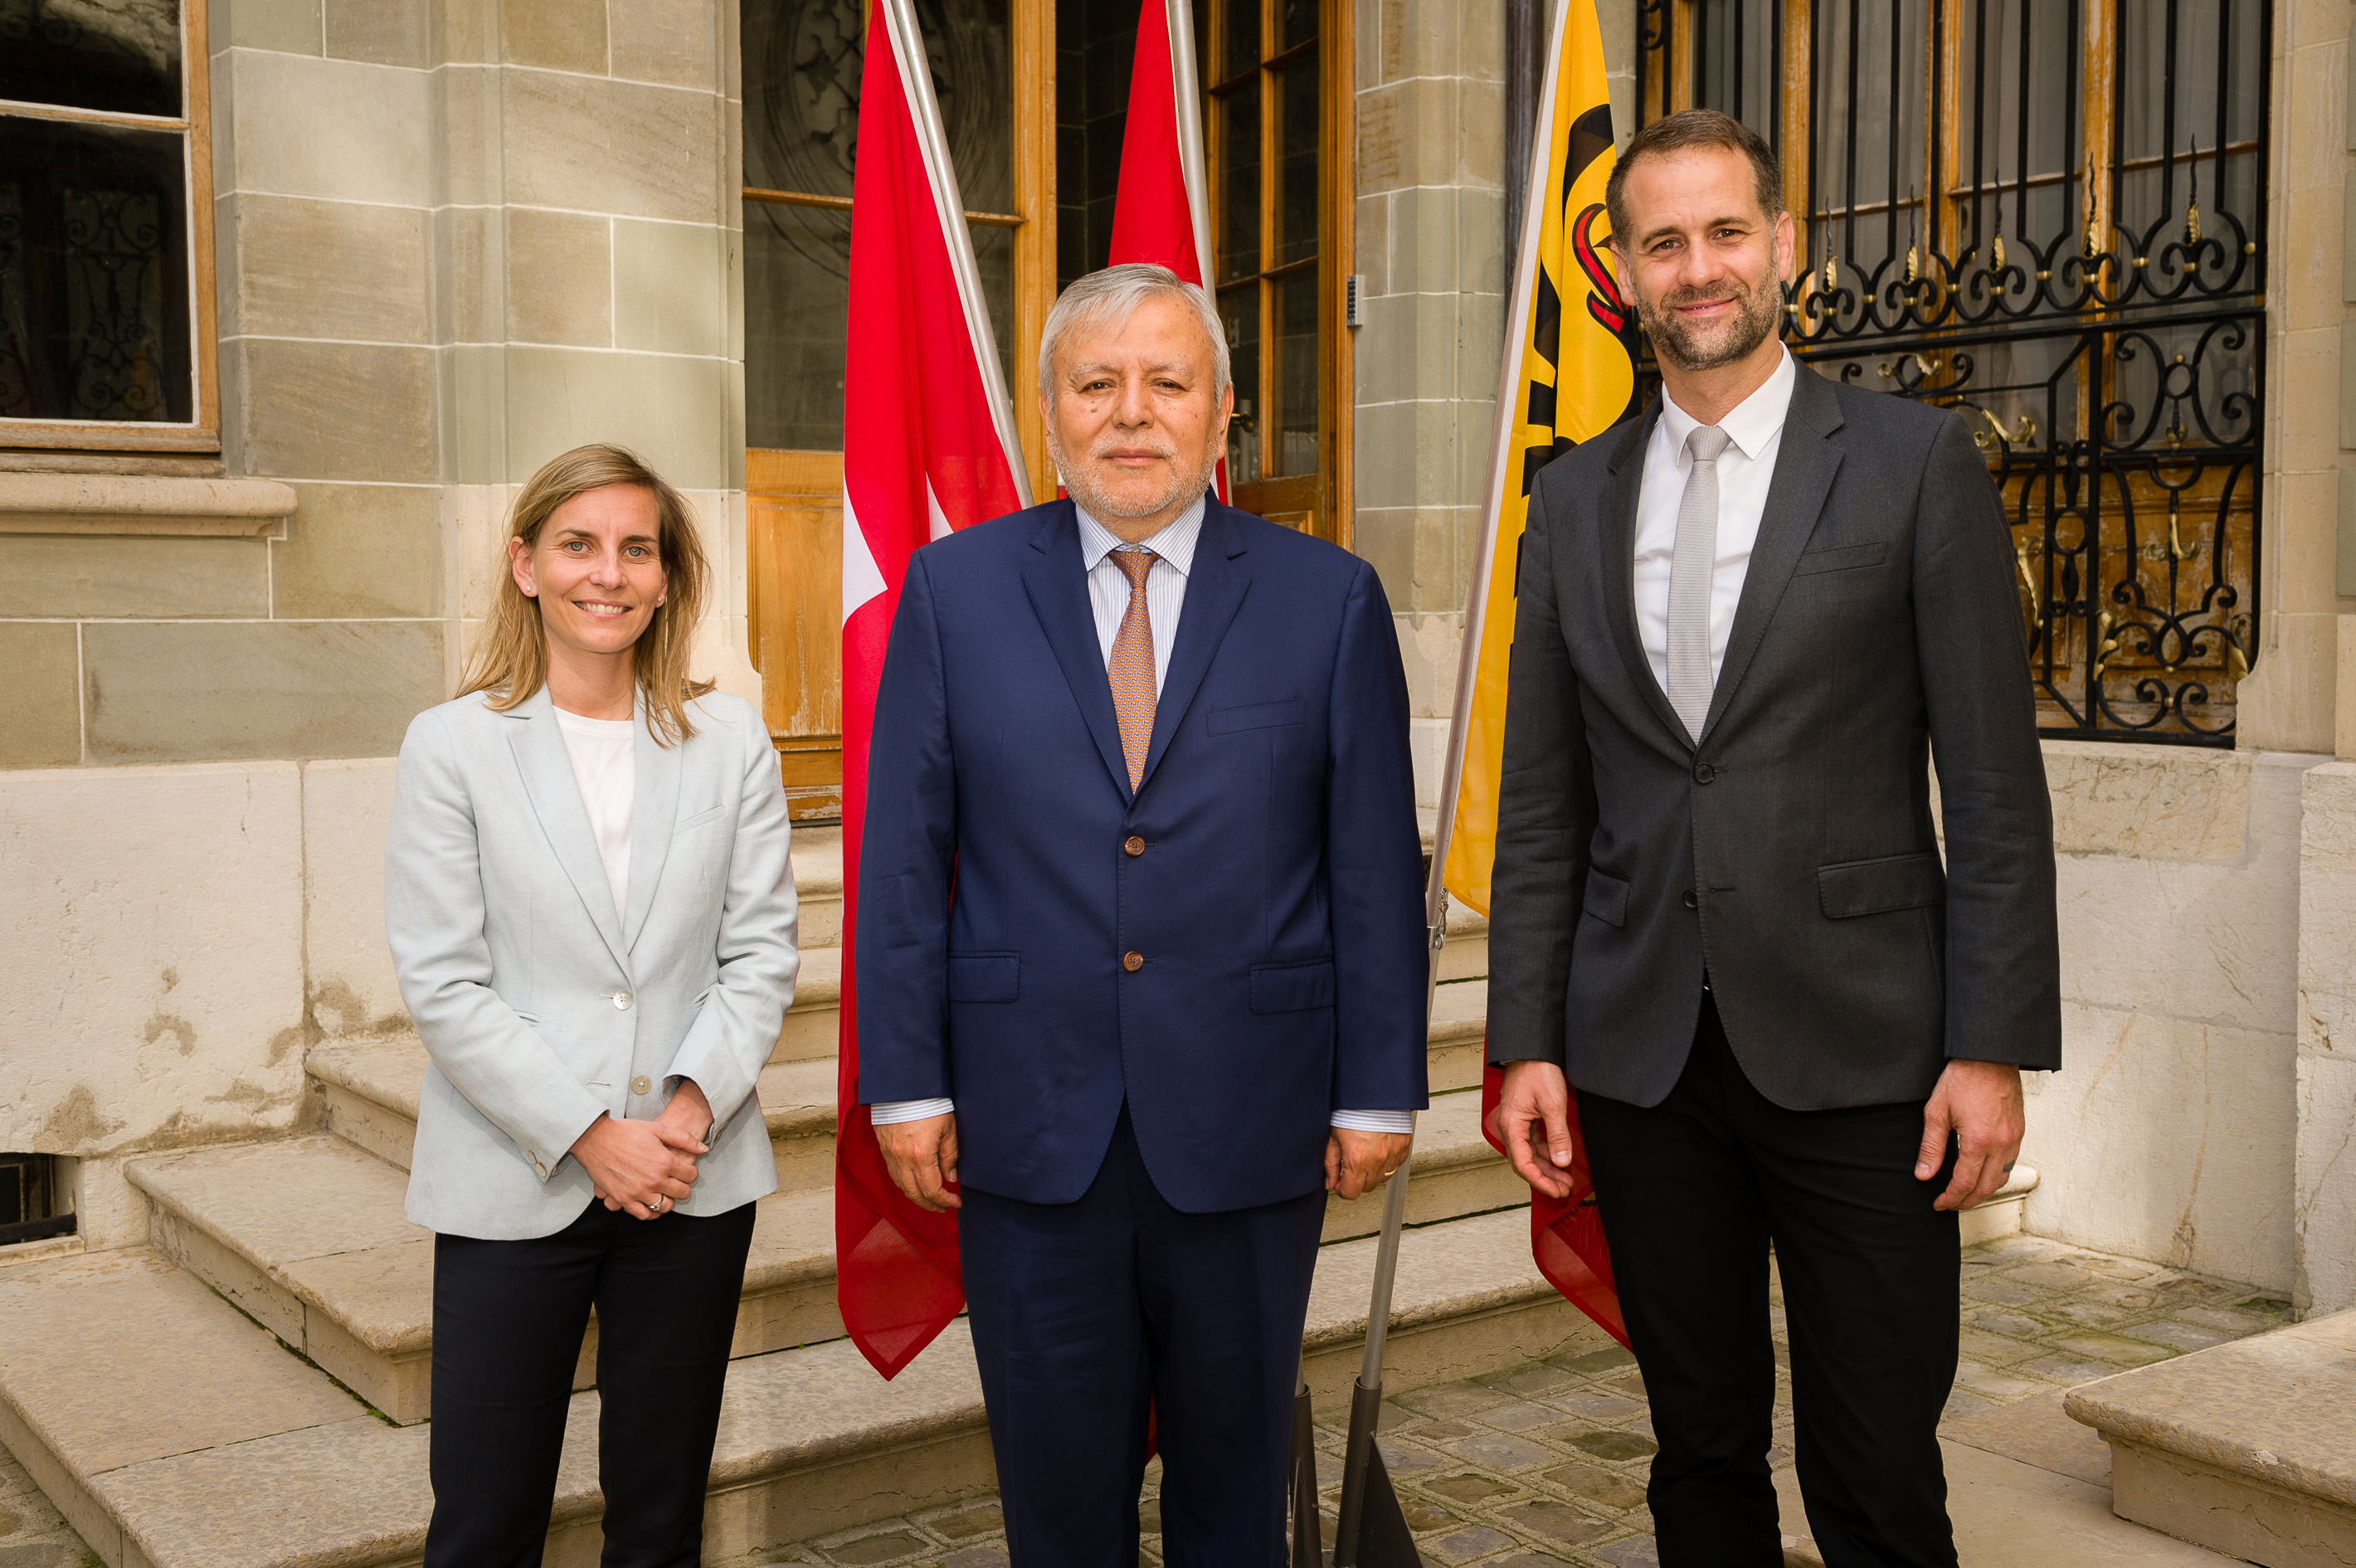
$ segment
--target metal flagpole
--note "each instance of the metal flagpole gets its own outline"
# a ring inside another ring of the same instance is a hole
[[[1570,5],[1585,0],[1566,0],[1555,5],[1533,139],[1522,230],[1497,402],[1498,418],[1488,481],[1485,538],[1470,593],[1427,897],[1427,924],[1434,954],[1443,946],[1448,902],[1445,870],[1462,784],[1468,723],[1478,667],[1505,486],[1513,477],[1522,349],[1526,339],[1543,222],[1540,212],[1550,193],[1555,116],[1566,25]],[[1375,1442],[1381,1407],[1382,1369],[1412,1154],[1390,1179],[1369,1307],[1364,1360],[1354,1391],[1333,1557],[1333,1568],[1418,1568],[1420,1562]],[[1427,1031],[1437,982],[1436,961],[1427,983]]]

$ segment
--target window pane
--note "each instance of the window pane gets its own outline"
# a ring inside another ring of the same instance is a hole
[[[169,117],[182,114],[180,22],[177,0],[0,0],[0,99]]]
[[[1817,212],[1844,215],[1827,229],[1829,244],[1855,268],[1869,271],[1907,245],[1905,206],[1924,179],[1924,107],[1928,70],[1925,0],[1889,0],[1888,4],[1821,6],[1816,13],[1816,102],[1814,192]],[[1823,242],[1816,242],[1811,260],[1824,254]]]
[[[794,207],[748,201],[744,203],[744,260],[747,314],[745,353],[745,440],[748,446],[830,451],[841,448],[850,222],[845,210]]]
[[[1280,51],[1292,48],[1313,38],[1318,30],[1318,0],[1279,0],[1280,6],[1278,20],[1278,47]]]
[[[1318,244],[1318,155],[1321,129],[1318,113],[1318,60],[1314,51],[1287,65],[1276,77],[1279,119],[1277,220],[1279,231],[1274,266],[1315,255]]]
[[[2121,13],[2119,157],[2125,167],[2118,181],[2118,220],[2134,237],[2133,249],[2149,231],[2181,226],[2193,177],[2187,155],[2197,141],[2199,197],[2211,233],[2232,234],[2215,225],[2216,214],[2232,213],[2246,227],[2254,220],[2258,166],[2254,148],[2225,156],[2221,181],[2217,147],[2257,139],[2265,110],[2258,92],[2265,7],[2256,0],[2179,0],[2175,6],[2124,6]],[[2162,167],[2163,155],[2172,155],[2172,168]]]
[[[1987,0],[1967,24],[1963,41],[1958,159],[1953,183],[1968,189],[1976,177],[1982,192],[1983,220],[1993,236],[1996,204],[2001,199],[2005,231],[2043,243],[2079,228],[2080,186],[2057,177],[2073,175],[2080,166],[2074,5],[2027,0]],[[2027,173],[2031,180],[2025,204],[2021,199],[2024,118],[2027,131]],[[1975,225],[1967,218],[1960,232],[1972,234]]]
[[[1224,68],[1218,76],[1222,82],[1251,70],[1260,60],[1260,8],[1265,0],[1226,0],[1221,8]]]
[[[1259,410],[1257,405],[1259,383],[1259,285],[1255,281],[1221,292],[1217,302],[1226,328],[1235,397],[1234,417],[1229,424],[1226,456],[1231,484],[1249,483],[1260,478]]]
[[[0,417],[187,423],[193,417],[183,135],[36,121],[0,117]]]
[[[1221,143],[1221,252],[1219,273],[1224,281],[1254,274],[1260,269],[1259,93],[1258,81],[1250,81],[1221,102],[1219,108],[1224,123]]]
[[[1270,476],[1312,474],[1318,470],[1319,427],[1318,366],[1318,269],[1311,268],[1281,280],[1275,287],[1279,336],[1275,349],[1282,443]]]
[[[849,214],[844,210],[745,203],[747,445],[828,450],[840,447],[842,356],[847,311]],[[846,197],[851,193],[863,47],[862,0],[747,0],[743,8],[744,182],[755,188]],[[1012,122],[1009,0],[916,0],[917,16],[964,205],[969,209],[1004,212],[1012,203]],[[973,225],[979,271],[1003,365],[1012,343],[1012,281],[1011,230]]]
[[[1743,123],[1775,145],[1778,140],[1777,57],[1778,0],[1702,0],[1692,11],[1695,102],[1699,106],[1719,109]]]

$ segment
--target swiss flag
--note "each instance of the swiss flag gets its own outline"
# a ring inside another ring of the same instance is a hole
[[[859,862],[874,702],[892,623],[910,555],[928,541],[1030,505],[1006,392],[926,62],[909,0],[873,0],[864,57],[853,190],[845,372],[842,644],[844,917],[846,932],[856,933]],[[895,1376],[963,1308],[956,1215],[919,1210],[890,1181],[866,1108],[859,1103],[854,945],[846,941],[843,958],[838,1088],[836,1249],[839,1306],[850,1336],[884,1377]]]
[[[1151,263],[1168,267],[1185,281],[1205,286],[1212,276],[1205,153],[1189,0],[1141,0],[1108,256],[1109,263]],[[1216,465],[1215,490],[1223,504],[1230,499],[1225,457]]]

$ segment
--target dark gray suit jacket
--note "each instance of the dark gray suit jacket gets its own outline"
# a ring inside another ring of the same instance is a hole
[[[1492,1061],[1555,1060],[1578,1088],[1643,1106],[1660,1102],[1684,1069],[1708,976],[1730,1045],[1755,1087],[1786,1109],[1814,1110],[1923,1100],[1950,1057],[2054,1069],[2060,1065],[2058,941],[2051,821],[2007,527],[1984,464],[1959,414],[1827,381],[1801,366],[1742,596],[1698,746],[1689,741],[1639,645],[1632,558],[1644,451],[1660,404],[1557,459],[1538,475],[1521,551],[1493,900],[1488,1048]],[[1944,873],[1930,806],[1927,760],[1936,757],[1946,836]]]

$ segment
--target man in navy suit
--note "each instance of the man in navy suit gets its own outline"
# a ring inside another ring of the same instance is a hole
[[[1043,332],[1038,386],[1053,456],[1070,497],[959,532],[918,551],[908,569],[876,703],[857,921],[861,1088],[896,1182],[920,1205],[959,1208],[963,1271],[1012,1552],[1018,1568],[1134,1568],[1150,1408],[1164,1467],[1160,1506],[1167,1561],[1226,1568],[1283,1563],[1285,1466],[1299,1351],[1327,1189],[1354,1199],[1397,1169],[1425,1098],[1426,944],[1404,679],[1387,601],[1371,567],[1342,550],[1220,504],[1205,493],[1234,402],[1221,324],[1202,292],[1161,267],[1130,264],[1090,274],[1060,297]]]

